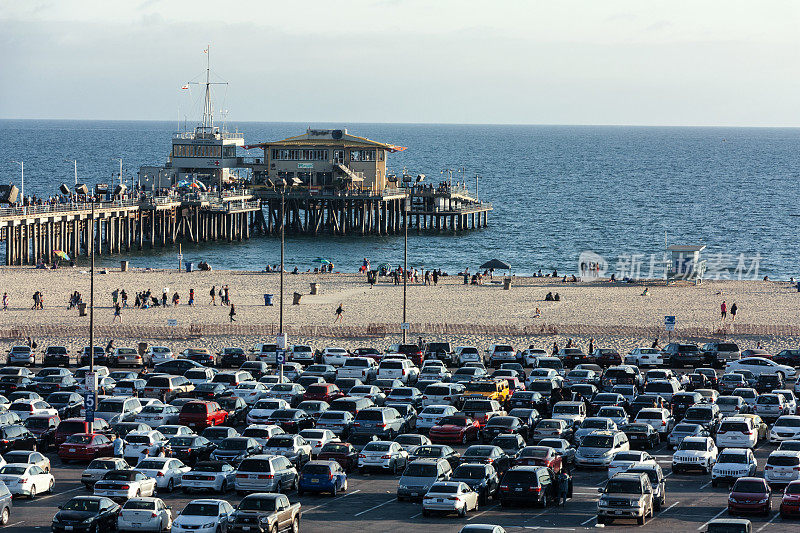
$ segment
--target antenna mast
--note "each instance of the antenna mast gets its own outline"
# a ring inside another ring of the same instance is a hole
[[[202,125],[204,130],[213,128],[213,112],[210,89],[210,43],[205,50],[207,57],[207,66],[205,90],[205,97],[203,117]]]

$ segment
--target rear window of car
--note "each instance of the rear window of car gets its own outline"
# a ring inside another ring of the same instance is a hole
[[[191,402],[186,404],[182,408],[182,413],[191,414],[207,414],[207,405],[203,403],[195,403]]]
[[[170,382],[169,378],[163,377],[154,377],[149,379],[146,386],[149,387],[170,387]]]
[[[85,431],[86,427],[84,422],[76,421],[65,421],[60,424],[58,428],[58,432],[71,433],[76,433]]]
[[[502,482],[503,484],[510,483],[528,483],[534,485],[538,485],[538,479],[536,472],[515,470],[511,470],[504,475]]]
[[[723,421],[718,431],[719,432],[729,432],[727,431],[736,432],[746,432],[750,430],[745,422],[729,422]]]
[[[379,411],[361,410],[356,416],[356,420],[383,421],[383,411]]]
[[[392,369],[390,370],[398,369],[402,369],[403,367],[402,363],[399,361],[394,361],[388,360],[390,361],[385,361],[380,364],[382,365],[380,365],[382,369]]]
[[[795,456],[783,455],[770,455],[767,460],[767,465],[776,466],[795,466],[800,465],[800,457]]]
[[[266,472],[271,471],[270,464],[269,460],[263,459],[259,459],[245,458],[241,463],[239,467],[239,471],[256,472]]]

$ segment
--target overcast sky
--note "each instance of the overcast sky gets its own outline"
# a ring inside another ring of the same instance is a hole
[[[213,78],[230,83],[215,96],[232,121],[489,123],[797,126],[800,122],[800,1],[519,0],[321,0],[256,1],[154,0],[140,1],[0,0],[0,118],[158,119],[196,118],[199,101],[197,87],[182,92],[183,83],[204,76],[204,48],[210,42]]]

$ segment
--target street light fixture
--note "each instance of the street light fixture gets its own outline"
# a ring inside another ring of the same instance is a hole
[[[21,201],[24,205],[24,161],[12,161],[12,162],[17,164],[20,166],[21,172],[21,184],[20,189]]]
[[[302,181],[295,177],[288,179],[282,177],[273,183],[280,188],[281,195],[280,224],[281,237],[280,254],[280,284],[279,307],[279,335],[277,340],[278,348],[284,351],[284,358],[287,345],[283,329],[283,321],[284,313],[283,309],[284,301],[284,278],[285,238],[285,196],[287,188],[290,187],[301,185]],[[280,380],[283,381],[283,364],[280,364]]]
[[[406,344],[407,338],[407,291],[408,269],[408,226],[409,218],[408,214],[410,210],[410,199],[408,196],[404,201],[403,217],[404,233],[404,260],[403,283],[403,321],[402,328],[403,344]]]

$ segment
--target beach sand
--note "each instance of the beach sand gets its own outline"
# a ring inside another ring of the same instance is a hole
[[[496,342],[511,342],[515,347],[563,345],[569,336],[585,347],[589,337],[595,337],[595,346],[614,347],[625,352],[636,345],[649,345],[656,334],[665,342],[664,315],[676,315],[677,325],[676,337],[695,341],[720,337],[738,340],[743,347],[753,347],[760,341],[769,350],[798,346],[800,335],[800,294],[789,282],[741,281],[704,281],[701,285],[677,284],[666,286],[664,282],[626,284],[601,281],[590,283],[562,283],[560,279],[515,277],[510,290],[503,290],[500,280],[480,286],[464,285],[461,276],[441,277],[438,286],[408,285],[407,306],[410,338],[441,339],[460,345],[476,345],[483,349]],[[237,313],[235,325],[254,327],[278,323],[279,274],[239,271],[187,272],[135,269],[124,272],[98,269],[95,279],[95,324],[104,331],[97,344],[114,335],[119,345],[140,340],[170,345],[247,346],[264,339],[262,334],[247,335],[248,329],[238,328],[235,334],[225,334],[229,307],[210,304],[209,289],[227,284]],[[382,278],[373,289],[360,274],[286,274],[285,278],[284,323],[288,326],[325,326],[325,338],[290,338],[290,342],[307,342],[318,348],[328,345],[384,347],[399,338],[403,296],[402,284],[395,286],[389,278]],[[90,277],[87,270],[65,268],[54,271],[20,267],[0,267],[1,291],[9,294],[9,310],[0,312],[0,328],[8,338],[36,324],[39,344],[65,344],[75,349],[87,343],[88,318],[66,309],[70,294],[77,289],[88,304]],[[148,289],[158,296],[168,287],[169,300],[177,290],[182,300],[179,307],[122,310],[123,328],[113,323],[112,290],[126,289],[132,306],[136,292]],[[132,338],[131,329],[147,337],[150,328],[162,328],[172,319],[182,328],[194,325],[220,325],[217,335],[183,341],[159,341],[155,338]],[[740,309],[733,324],[729,318],[721,332],[720,304],[724,299],[729,307],[735,302]],[[379,335],[358,339],[353,332],[372,324],[383,325]],[[456,333],[435,335],[428,332],[444,325],[463,325]],[[32,310],[32,294],[38,290],[43,293],[45,310]],[[334,325],[335,308],[341,303],[344,309],[343,323]],[[544,302],[547,292],[558,292],[562,301]],[[275,306],[265,307],[263,294],[273,294]],[[187,306],[189,289],[195,289],[195,307]],[[309,295],[311,282],[319,283],[319,295]],[[303,294],[300,305],[292,305],[292,293]],[[516,326],[520,330],[505,333],[506,326]],[[0,342],[5,347],[18,341],[9,339]],[[649,296],[641,296],[645,286],[649,287]],[[541,316],[533,317],[538,306]],[[339,337],[335,328],[343,328]],[[85,326],[85,336],[78,333]]]

